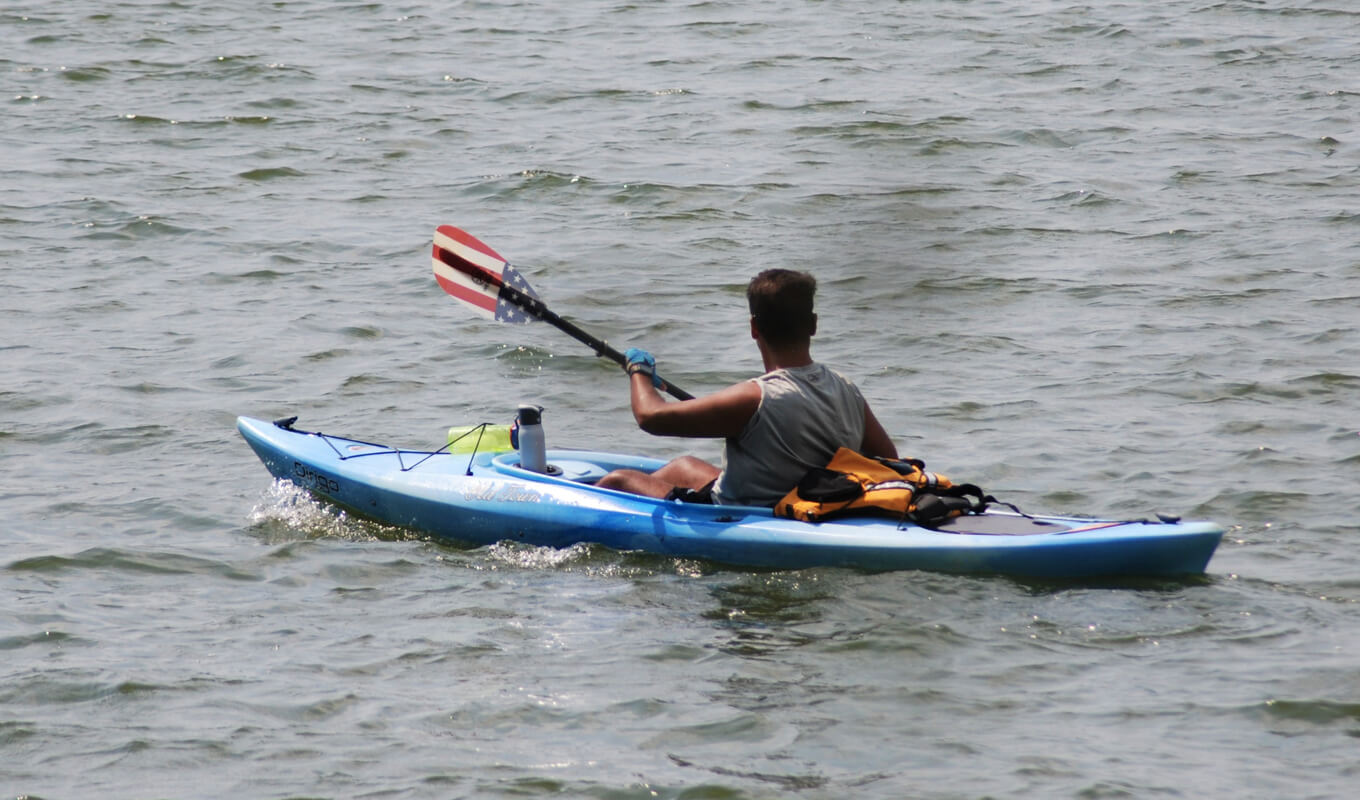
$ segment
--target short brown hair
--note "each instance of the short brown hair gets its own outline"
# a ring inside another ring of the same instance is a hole
[[[748,305],[757,330],[770,344],[787,345],[812,336],[815,331],[814,297],[816,290],[816,280],[811,274],[787,269],[771,269],[758,273],[747,286]]]

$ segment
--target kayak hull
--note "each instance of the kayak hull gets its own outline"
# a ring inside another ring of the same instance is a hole
[[[518,453],[456,453],[407,450],[241,417],[237,429],[273,475],[302,487],[319,498],[375,520],[456,542],[483,544],[510,541],[560,548],[587,541],[623,551],[638,551],[752,567],[788,569],[828,566],[878,571],[903,570],[1003,574],[1038,578],[1151,577],[1195,575],[1204,571],[1224,532],[1213,522],[1108,521],[1059,517],[1026,518],[1009,512],[962,517],[936,530],[882,519],[856,518],[815,524],[777,518],[766,508],[698,505],[640,497],[591,485],[616,467],[653,471],[665,462],[652,458],[586,451],[548,450],[548,461],[561,472],[546,476],[518,468]]]

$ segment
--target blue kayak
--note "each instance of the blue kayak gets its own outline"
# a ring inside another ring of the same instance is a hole
[[[523,469],[516,451],[466,452],[404,450],[345,437],[293,429],[291,420],[275,423],[241,416],[237,428],[274,476],[291,481],[319,498],[374,520],[456,542],[478,545],[510,541],[557,548],[593,542],[621,551],[637,551],[761,568],[848,567],[873,571],[906,570],[1001,574],[1042,578],[1155,577],[1202,574],[1225,530],[1213,522],[1127,521],[1025,516],[1004,510],[961,516],[933,528],[863,517],[813,523],[775,517],[769,508],[703,505],[641,497],[592,485],[613,468],[653,471],[666,462],[654,458],[576,450],[547,449],[548,475]]]

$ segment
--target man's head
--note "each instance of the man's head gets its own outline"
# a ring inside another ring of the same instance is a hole
[[[751,280],[747,288],[748,304],[755,328],[766,341],[777,347],[805,342],[815,334],[817,318],[813,310],[816,281],[811,274],[785,269],[772,269],[761,272]]]

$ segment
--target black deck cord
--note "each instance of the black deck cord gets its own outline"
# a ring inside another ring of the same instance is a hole
[[[995,504],[1003,506],[1008,508],[1017,514],[1028,519],[1037,521],[1037,518],[1025,512],[1014,504],[1007,502],[1001,501],[991,495],[987,495],[984,499],[984,510],[987,505]]]
[[[471,468],[479,447],[484,433],[489,423],[484,422],[477,425],[474,429],[478,435],[470,454],[467,469],[464,476],[471,477],[473,474]],[[452,441],[448,442],[444,447],[449,447],[462,439],[470,435],[473,431],[469,430]]]
[[[293,416],[273,421],[273,424],[282,429],[296,433],[307,433],[318,437],[328,445],[341,461],[378,455],[396,454],[401,472],[411,471],[433,457],[442,453],[453,444],[471,434],[471,430],[451,442],[446,443],[434,451],[418,451],[423,457],[409,466],[405,465],[401,449],[385,445],[344,437],[332,436],[318,431],[314,432],[300,431],[292,426],[299,417]],[[369,452],[347,455],[339,450],[332,441],[334,439],[384,449],[374,452]],[[491,423],[484,422],[476,425],[474,429],[478,434],[478,438],[470,455],[466,475],[471,476],[472,459],[477,453],[484,431]]]
[[[988,494],[976,484],[969,483],[956,485],[951,488],[961,496],[973,495],[979,499],[972,513],[983,513],[989,505],[1000,505],[1008,508],[1017,514],[1027,519],[1036,520],[1037,518],[1025,512],[1014,504],[998,500],[994,495]]]
[[[995,496],[986,493],[975,484],[957,484],[947,489],[935,490],[937,494],[948,497],[970,500],[970,508],[964,510],[963,514],[983,514],[991,504],[1000,505],[1008,508],[1021,517],[1038,522],[1037,518],[1025,512],[1014,504],[998,500]],[[913,518],[913,513],[905,510],[897,526],[902,529],[909,523],[930,528],[937,520],[925,524]],[[972,501],[969,497],[975,497],[977,501]]]
[[[423,453],[424,457],[409,467],[401,465],[401,471],[406,472],[414,469],[431,458],[442,453],[454,444],[472,433],[471,429],[452,441],[446,443],[436,450]],[[472,476],[471,466],[480,444],[484,431],[491,423],[484,422],[476,425],[474,429],[479,434],[472,452],[469,456],[468,466],[465,475]],[[400,449],[392,448],[398,455],[399,464],[402,464]]]

